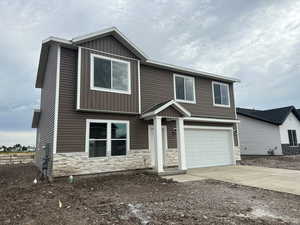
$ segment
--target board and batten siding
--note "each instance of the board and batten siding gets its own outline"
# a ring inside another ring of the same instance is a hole
[[[142,112],[146,111],[150,108],[159,103],[167,101],[175,98],[174,93],[174,89],[173,72],[169,70],[161,69],[141,64],[141,91]],[[184,103],[180,102],[181,105],[191,112],[192,116],[197,117],[223,118],[230,119],[235,119],[235,107],[233,93],[233,85],[229,83],[230,95],[230,108],[223,107],[219,107],[213,106],[212,85],[212,80],[203,78],[198,76],[194,76],[195,80],[195,90],[196,104]]]
[[[128,120],[130,123],[130,149],[148,149],[148,126],[151,122],[140,119],[138,115],[110,113],[88,112],[76,111],[76,104],[77,62],[77,51],[75,50],[67,49],[62,47],[61,50],[60,85],[59,100],[58,127],[57,146],[57,153],[68,152],[85,152],[85,146],[86,124],[86,119]],[[168,122],[168,147],[172,148],[176,147],[176,135],[174,132],[175,122]]]
[[[240,120],[239,129],[240,150],[242,155],[268,155],[268,150],[273,150],[276,155],[282,155],[282,150],[281,148],[279,126],[275,125],[254,119],[240,115],[238,115],[238,119]]]
[[[80,109],[85,110],[107,111],[116,112],[121,112],[137,114],[139,113],[139,104],[138,81],[138,61],[134,55],[126,48],[114,38],[111,36],[102,38],[82,44],[81,53],[80,88]],[[90,69],[91,59],[91,54],[94,54],[121,60],[126,61],[130,63],[130,78],[131,94],[125,94],[93,90],[90,89],[90,83],[91,73]],[[111,55],[108,53],[115,54],[117,55]],[[125,57],[131,57],[129,58],[123,58]]]
[[[45,77],[43,82],[43,86],[41,90],[41,101],[40,106],[41,114],[37,131],[38,138],[37,143],[37,148],[35,157],[35,161],[38,167],[41,169],[42,159],[44,155],[43,146],[49,143],[52,152],[53,145],[54,125],[55,103],[56,78],[57,66],[57,59],[58,49],[57,45],[50,45],[49,49],[47,61],[47,66],[45,70]]]

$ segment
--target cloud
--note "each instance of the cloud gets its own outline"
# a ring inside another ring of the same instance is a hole
[[[51,35],[70,39],[76,36],[96,31],[109,26],[116,26],[131,40],[152,58],[183,66],[187,66],[202,70],[241,78],[242,83],[237,85],[236,93],[238,105],[259,108],[266,108],[293,105],[300,107],[299,92],[300,81],[299,77],[300,35],[300,3],[296,1],[262,1],[258,0],[248,1],[233,0],[229,2],[221,0],[196,0],[186,1],[176,0],[172,1],[162,0],[147,1],[123,0],[95,0],[77,1],[1,0],[0,5],[0,26],[1,32],[0,53],[0,130],[12,132],[33,132],[30,128],[32,116],[32,109],[39,105],[40,91],[34,88],[40,50],[41,41]],[[29,142],[34,142],[34,138],[28,135]],[[22,140],[22,136],[17,136],[15,141]]]
[[[0,131],[0,146],[4,145],[7,146],[12,146],[16,144],[20,144],[22,145],[29,146],[27,145],[35,146],[35,132],[33,131],[8,131],[4,130],[6,131]]]

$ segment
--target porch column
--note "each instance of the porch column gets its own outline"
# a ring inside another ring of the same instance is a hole
[[[184,122],[183,118],[177,118],[176,121],[176,126],[177,142],[178,160],[179,165],[179,169],[181,170],[185,170],[187,169],[186,164],[185,146],[184,133]]]
[[[162,130],[161,121],[161,117],[156,116],[156,117],[153,118],[154,126],[154,137],[155,161],[155,169],[157,173],[163,172],[163,158],[162,139]]]

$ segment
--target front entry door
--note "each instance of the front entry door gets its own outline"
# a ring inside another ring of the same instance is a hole
[[[149,147],[151,155],[151,164],[153,168],[155,165],[155,157],[154,140],[154,130],[153,126],[149,126]],[[167,128],[166,126],[162,126],[162,139],[163,161],[163,165],[165,168],[166,164],[166,160],[167,142]]]

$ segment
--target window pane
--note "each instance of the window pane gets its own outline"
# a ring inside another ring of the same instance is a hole
[[[184,78],[182,77],[175,77],[176,94],[176,99],[178,99],[185,100],[184,87]]]
[[[106,156],[106,140],[104,141],[90,141],[89,146],[89,157],[102,157]]]
[[[215,104],[221,104],[221,94],[220,85],[218,84],[214,84],[214,98]]]
[[[293,146],[293,141],[292,130],[288,130],[289,144],[291,146]]]
[[[90,139],[106,139],[107,135],[107,124],[105,123],[90,123]]]
[[[113,85],[112,83],[113,89],[128,91],[128,65],[124,63],[116,62],[112,61],[112,65],[113,75],[112,73],[113,81]]]
[[[223,85],[220,86],[221,94],[221,103],[224,105],[229,105],[228,93],[228,89],[227,86]]]
[[[126,127],[127,128],[125,123],[112,123],[111,126],[111,138],[115,139],[119,139],[126,138],[127,136],[127,131]]]
[[[107,88],[111,88],[111,61],[109,60],[102,59],[98,58],[94,58],[94,86],[97,87]]]
[[[190,79],[186,78],[185,80],[186,96],[186,100],[193,101],[194,101],[194,86],[193,79]]]
[[[297,146],[298,143],[297,140],[296,130],[293,130],[292,136],[293,135],[294,146]]]
[[[114,156],[122,155],[126,155],[126,140],[112,140],[111,143],[111,155]]]

